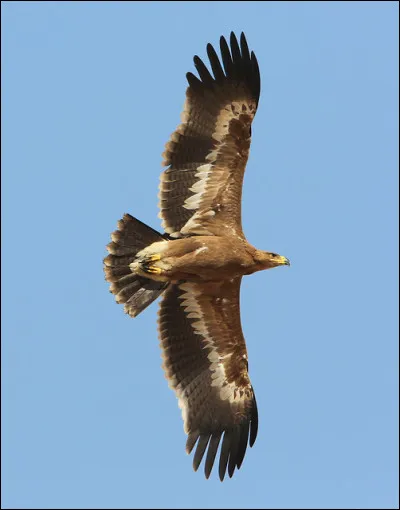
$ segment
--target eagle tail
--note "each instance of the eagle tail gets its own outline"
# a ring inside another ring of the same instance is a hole
[[[133,261],[137,253],[151,244],[158,241],[165,240],[165,237],[150,227],[126,213],[118,223],[118,229],[111,234],[112,241],[106,246],[110,254],[104,259],[105,278],[110,284],[110,292],[114,294],[117,303],[124,303],[124,311],[131,316],[135,317],[156,299],[167,287],[170,283],[152,280],[132,272],[129,266]]]

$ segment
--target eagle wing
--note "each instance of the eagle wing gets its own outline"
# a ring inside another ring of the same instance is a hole
[[[212,469],[220,440],[223,435],[219,465],[219,477],[223,481],[227,467],[230,478],[236,468],[240,468],[245,454],[248,440],[251,447],[256,439],[258,423],[257,405],[248,374],[247,352],[240,321],[239,297],[241,277],[229,281],[206,283],[185,282],[169,286],[162,298],[159,313],[159,329],[164,371],[170,386],[176,393],[182,413],[185,431],[188,435],[186,449],[189,454],[198,440],[197,446],[193,461],[193,467],[197,471],[208,444],[208,449],[205,464],[205,474],[208,479]]]
[[[235,35],[231,32],[230,49],[224,37],[220,38],[220,45],[223,67],[212,45],[208,44],[206,48],[214,77],[197,55],[194,60],[200,79],[190,73],[186,74],[189,85],[180,124],[170,139],[163,154],[163,165],[168,167],[161,175],[160,183],[159,204],[163,228],[173,238],[195,235],[236,235],[243,238],[241,223],[241,196],[244,171],[248,159],[251,137],[251,125],[256,112],[260,93],[260,76],[257,60],[253,52],[250,54],[244,33],[240,38],[240,47]]]

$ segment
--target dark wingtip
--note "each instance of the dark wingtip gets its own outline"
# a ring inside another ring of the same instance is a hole
[[[230,452],[232,435],[230,430],[225,430],[222,444],[220,453],[219,470],[219,477],[222,483],[224,479],[227,467]]]
[[[248,421],[247,421],[242,425],[240,426],[240,430],[238,442],[238,448],[236,462],[236,466],[239,470],[241,466],[247,449],[247,445],[249,440],[249,425],[250,425]]]
[[[240,45],[241,49],[242,57],[247,63],[250,62],[251,59],[249,50],[246,38],[244,32],[242,32],[240,38]]]
[[[194,471],[197,471],[202,460],[208,444],[211,434],[201,434],[199,440],[193,460],[193,467]]]
[[[258,105],[260,93],[260,75],[257,60],[253,51],[250,53],[244,31],[240,33],[239,41],[234,31],[230,31],[229,45],[227,39],[222,35],[219,40],[220,44],[220,55],[219,57],[211,43],[206,44],[207,53],[214,76],[212,76],[205,65],[199,57],[195,55],[193,60],[196,68],[199,74],[200,79],[195,76],[191,73],[186,74],[189,85],[194,91],[201,94],[204,89],[212,87],[216,83],[223,84],[224,80],[238,82],[245,84],[252,96]]]
[[[249,444],[251,448],[254,444],[257,436],[258,428],[258,412],[256,400],[254,393],[253,394],[253,408],[251,417],[250,430],[250,437]]]
[[[186,443],[186,450],[187,454],[190,454],[199,437],[200,434],[199,431],[195,431],[189,433]]]
[[[226,40],[224,36],[220,36],[220,45],[226,45],[227,47],[227,43]]]
[[[208,479],[211,473],[214,463],[219,444],[221,438],[221,434],[222,433],[218,432],[213,434],[209,442],[207,455],[205,463],[205,475],[206,479]]]
[[[203,86],[201,81],[192,73],[191,72],[187,72],[186,75],[186,77],[190,87],[195,91],[201,91]]]
[[[233,43],[234,44],[238,45],[238,41],[236,36],[234,32],[232,31],[231,31],[230,35],[230,39],[231,47]]]

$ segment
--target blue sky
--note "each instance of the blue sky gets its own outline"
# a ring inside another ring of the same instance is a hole
[[[398,4],[394,2],[262,2],[2,3],[2,508],[397,508],[398,495]],[[192,55],[206,56],[205,47],[231,32],[244,30],[261,66],[262,93],[243,190],[243,227],[249,241],[257,247],[289,256],[293,266],[259,273],[242,280],[241,317],[249,353],[250,373],[257,397],[260,417],[259,437],[237,474],[221,484],[215,472],[207,482],[202,472],[194,473],[187,455],[180,409],[162,373],[156,326],[156,303],[134,320],[125,315],[108,290],[101,267],[106,245],[119,217],[126,211],[158,229],[157,191],[162,149],[179,121],[186,86],[185,73],[193,70]]]

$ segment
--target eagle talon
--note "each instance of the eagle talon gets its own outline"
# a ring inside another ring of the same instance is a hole
[[[147,257],[142,261],[141,266],[143,270],[144,271],[151,274],[155,274],[159,275],[163,272],[162,271],[161,269],[153,265],[152,263],[157,261],[161,259],[161,257],[159,254],[155,254],[148,257]]]
[[[147,266],[145,269],[145,271],[151,274],[156,274],[160,275],[162,271],[161,269],[154,266]]]

